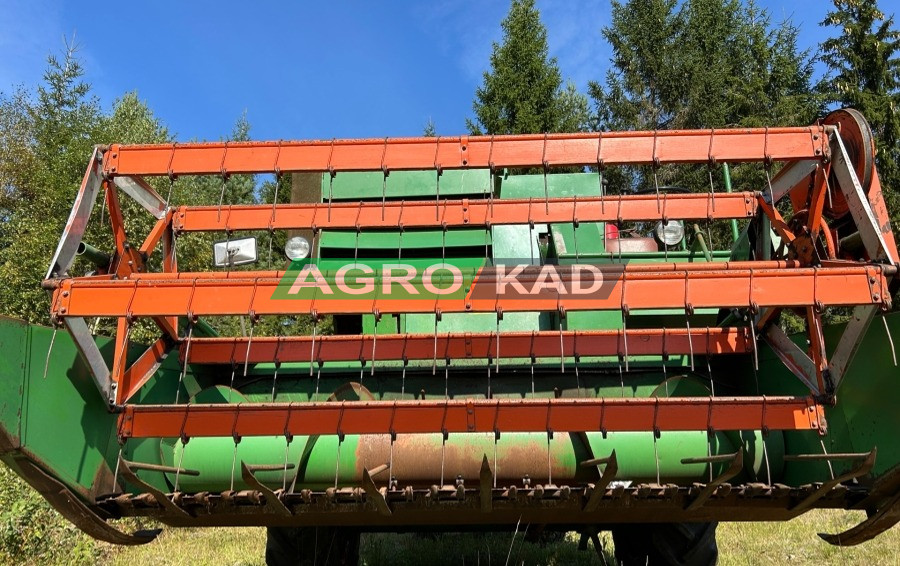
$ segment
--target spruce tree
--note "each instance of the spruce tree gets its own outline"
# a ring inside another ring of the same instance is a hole
[[[474,134],[505,134],[542,133],[585,129],[587,118],[587,99],[571,86],[564,87],[556,58],[549,56],[547,33],[533,0],[513,0],[508,14],[501,24],[503,35],[502,42],[493,44],[489,70],[484,73],[482,86],[477,88],[473,104],[476,120],[467,119],[467,128]]]
[[[873,129],[877,145],[876,164],[889,201],[889,207],[894,213],[895,229],[897,220],[900,216],[898,192],[900,188],[900,31],[894,28],[894,16],[886,17],[873,0],[834,0],[834,8],[820,25],[839,28],[841,34],[822,42],[822,60],[828,65],[829,73],[819,86],[829,102],[841,106],[853,107],[863,113]]]

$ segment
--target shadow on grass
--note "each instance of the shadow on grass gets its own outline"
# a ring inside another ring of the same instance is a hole
[[[525,541],[524,533],[520,530],[515,536],[513,531],[506,533],[450,533],[434,535],[422,534],[364,534],[361,543],[361,565],[370,566],[401,564],[429,566],[448,565],[483,566],[524,565],[572,565],[576,566],[599,565],[614,565],[611,536],[607,533],[600,533],[599,538],[604,549],[602,559],[595,551],[592,543],[588,542],[586,550],[578,550],[579,534],[569,532],[565,537],[549,535],[541,542]]]

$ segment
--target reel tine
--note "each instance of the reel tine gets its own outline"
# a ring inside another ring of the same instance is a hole
[[[57,333],[59,327],[54,324],[54,327],[47,353],[43,375],[43,378],[45,381],[48,373],[50,360]],[[127,345],[127,340],[125,342]]]
[[[251,348],[255,327],[255,318],[251,313],[250,320],[250,331],[249,333],[247,347],[245,352],[245,356],[243,372],[243,377],[246,377],[247,375],[249,360],[249,355]]]
[[[377,328],[378,320],[376,317],[376,328],[373,334],[372,351],[371,355],[372,361],[370,371],[370,376],[374,376],[375,370],[376,360],[376,356],[377,334],[378,336]]]
[[[188,327],[188,333],[186,347],[185,359],[176,389],[175,404],[179,404],[181,386],[182,386],[186,373],[190,351],[194,326],[192,321],[189,316]],[[125,343],[127,344],[130,327],[126,331],[126,336]]]
[[[315,350],[317,333],[318,323],[318,316],[313,315],[313,331],[311,339],[310,359],[310,363],[309,376],[312,377],[313,375],[313,370],[315,359]]]
[[[546,157],[548,135],[546,132],[544,138],[542,163],[543,169],[544,194],[545,196],[545,213],[549,214],[549,191],[548,184],[549,164]]]
[[[887,336],[891,351],[894,366],[896,367],[898,364],[897,355],[890,329],[887,322],[886,318],[883,316],[881,316],[885,330]]]
[[[657,144],[658,130],[654,130],[653,149],[653,158],[652,156],[654,185],[656,194],[657,204],[657,212],[661,212],[660,194],[658,178],[658,170],[660,166],[660,160],[657,156]]]

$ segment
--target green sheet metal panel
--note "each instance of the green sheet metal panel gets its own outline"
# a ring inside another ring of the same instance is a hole
[[[28,350],[28,324],[22,321],[0,316],[0,380],[0,425],[13,444],[17,444],[20,438],[20,428],[23,396],[25,384]]]
[[[492,178],[488,169],[467,169],[463,170],[444,170],[439,177],[436,170],[414,171],[391,171],[386,178],[382,172],[339,172],[332,179],[327,175],[323,175],[322,184],[322,198],[325,202],[331,197],[335,200],[360,200],[385,198],[390,199],[436,197],[439,193],[441,197],[457,197],[469,195],[477,195],[486,196],[492,192]]]

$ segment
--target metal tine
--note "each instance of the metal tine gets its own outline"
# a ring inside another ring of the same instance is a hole
[[[566,317],[566,312],[564,307],[560,306],[559,305],[558,310],[560,320],[559,321],[560,354],[561,373],[565,373],[565,353],[564,349],[563,328],[563,321]]]
[[[318,401],[320,381],[322,364],[318,364],[318,368],[316,374],[316,386],[314,396],[314,401]]]
[[[653,440],[654,454],[656,470],[656,481],[657,485],[661,485],[661,475],[659,458],[658,445],[658,440],[659,432],[656,426],[656,415],[654,415],[654,429]]]
[[[667,398],[669,395],[669,387],[667,375],[667,367],[666,363],[668,356],[667,357],[666,338],[666,329],[667,328],[663,327],[662,332],[662,354],[661,363],[665,387]]]
[[[54,324],[54,327],[47,353],[43,375],[43,379],[45,380],[48,374],[49,364],[51,356],[57,333],[59,327]]]
[[[395,482],[396,480],[393,473],[394,450],[394,446],[397,436],[395,432],[391,431],[390,436],[389,454],[388,471],[388,489],[391,490],[396,489]]]
[[[174,500],[174,494],[179,492],[179,485],[180,475],[183,468],[183,460],[186,449],[187,440],[182,431],[181,437],[182,441],[182,448],[181,452],[179,456],[179,462],[176,469],[175,474],[173,497]]]
[[[573,329],[573,359],[574,371],[576,379],[576,385],[579,397],[582,395],[582,390],[580,382],[579,366],[580,356],[578,352],[577,340],[578,336],[578,331]]]
[[[114,490],[118,490],[118,483],[119,469],[123,458],[124,440],[120,442],[120,447],[118,453],[116,464],[114,471],[114,476],[112,485]]]
[[[619,195],[617,195],[617,219],[616,226],[617,228],[621,227],[623,223],[622,218],[622,212],[621,212],[623,196],[624,196],[623,191],[620,191]],[[618,250],[618,263],[622,264],[622,245],[617,246]]]
[[[438,331],[438,323],[440,319],[440,312],[437,308],[435,311],[434,333],[433,348],[433,357],[432,376],[436,375],[436,363],[437,353]]]
[[[314,325],[311,340],[310,363],[309,375],[311,378],[313,374],[313,370],[315,359],[315,349],[316,343],[317,331],[319,320],[318,314],[312,314]]]
[[[222,179],[223,179],[222,183],[222,187],[220,193],[220,197],[218,202],[217,217],[217,222],[221,220],[221,212],[223,201],[228,179],[227,176],[223,174]]]
[[[171,201],[171,197],[173,193],[174,185],[174,176],[170,171],[169,176],[169,188],[166,199],[165,204],[165,210],[168,210]],[[101,209],[101,224],[102,222],[102,207]],[[104,204],[105,207],[105,201]]]
[[[237,366],[232,358],[232,370],[230,382],[229,397],[229,403],[231,403],[233,399],[234,385],[236,370]]]
[[[830,457],[825,459],[828,466],[831,479],[833,480],[835,477],[833,468]],[[823,455],[827,457],[828,453],[824,443],[823,439],[820,438],[820,443],[823,453]]]
[[[603,172],[604,166],[602,154],[602,132],[598,132],[597,166],[599,190],[599,195],[601,198],[601,212],[605,214],[605,204],[603,184]]]
[[[436,214],[435,218],[436,222],[440,220],[440,180],[442,173],[441,167],[436,167],[436,195],[435,210]]]
[[[774,210],[776,205],[774,197],[774,193],[771,182],[770,170],[772,161],[771,157],[768,153],[768,125],[765,129],[763,160],[764,166],[764,170],[766,175],[770,199],[770,203]],[[712,245],[711,241],[709,245]]]
[[[715,398],[715,387],[712,372],[710,358],[708,351],[706,357],[708,373],[710,381],[711,392],[711,396]]]
[[[497,307],[496,313],[497,317],[496,322],[496,362],[495,371],[499,374],[500,364],[500,354],[501,356],[500,343],[501,338],[500,329],[500,322],[503,317],[503,312],[501,308]]]
[[[895,368],[898,364],[897,355],[896,351],[890,330],[886,318],[883,316],[881,316],[891,350],[893,361]],[[49,360],[49,354],[48,357]],[[45,373],[46,376],[46,370]]]
[[[344,434],[339,432],[338,437],[337,453],[335,473],[334,486],[336,491],[338,487],[340,468],[341,447],[344,439]]]
[[[373,334],[373,340],[371,357],[372,359],[370,371],[370,376],[374,376],[375,371],[376,359],[376,352],[377,338],[378,332],[377,327],[380,317],[377,313],[375,316],[375,331]]]
[[[660,161],[656,154],[657,154],[657,141],[658,131],[654,129],[654,134],[653,157],[652,155],[654,184],[657,198],[657,212],[660,212],[660,195],[658,179],[658,169],[660,165]]]
[[[553,431],[548,426],[547,435],[547,455],[548,477],[548,486],[553,485],[552,476],[552,468],[551,451],[550,444],[553,437]]]
[[[284,434],[286,442],[283,475],[283,480],[282,491],[283,493],[287,491],[287,477],[289,454],[290,446],[293,440],[293,435],[288,430],[289,422],[290,420],[291,402],[288,405],[287,415],[285,421],[285,432]]]
[[[252,343],[256,321],[255,317],[252,313],[250,316],[250,329],[247,346],[245,354],[244,366],[243,371],[243,377],[246,377],[247,375],[249,360],[249,355]]]
[[[546,154],[548,135],[549,134],[545,133],[544,140],[542,161],[543,171],[543,175],[545,199],[545,212],[549,215],[549,197],[548,182],[549,164],[546,158]]]
[[[236,466],[236,454],[239,442],[239,438],[235,436],[234,439],[233,457],[232,459],[230,481],[230,491],[234,491],[234,487]],[[182,448],[182,452],[184,451]]]
[[[499,429],[495,428],[494,433],[494,439],[493,462],[494,462],[493,469],[493,488],[497,488],[498,464],[498,442],[500,437],[500,433]]]
[[[620,379],[621,389],[623,398],[625,397],[624,378],[623,370],[622,365],[621,358],[618,363],[618,368]]]
[[[442,434],[441,462],[440,473],[440,487],[443,488],[444,486],[445,470],[445,456],[446,442],[448,438],[448,433],[445,429]]]
[[[185,355],[185,360],[183,364],[182,371],[179,377],[178,385],[176,389],[175,404],[179,404],[180,392],[186,373],[189,357],[193,331],[194,327],[193,321],[189,317],[188,324],[188,332]],[[129,325],[126,329],[126,335],[125,342],[127,345],[128,336],[130,329]]]
[[[384,147],[382,156],[381,167],[383,173],[382,194],[382,221],[386,220],[385,219],[386,193],[386,186],[387,178],[389,175],[389,171],[385,165],[385,161],[386,153],[388,145],[388,139],[389,138],[385,137],[384,142]]]
[[[759,369],[758,353],[757,342],[757,338],[755,328],[755,322],[751,316],[750,322],[751,336],[753,344],[754,364],[754,370],[756,373]]]
[[[329,195],[327,211],[327,216],[329,223],[331,220],[331,211],[333,199],[333,184],[336,172],[332,165],[332,161],[336,138],[332,138],[327,169],[329,174]]]
[[[401,379],[401,399],[403,399],[405,395],[405,387],[406,373],[408,365],[409,360],[404,355],[403,363]]]
[[[276,344],[276,349],[274,363],[273,385],[272,392],[272,402],[274,403],[276,398],[277,386],[277,378],[281,363],[278,358],[278,352],[280,348],[281,342],[281,337],[279,337]]]
[[[580,259],[579,254],[577,238],[577,234],[579,226],[579,221],[577,217],[577,203],[578,201],[577,196],[573,198],[573,240],[575,251],[575,255],[576,263],[579,263]]]
[[[274,234],[274,230],[273,226],[276,214],[276,207],[278,200],[278,194],[280,186],[280,171],[276,171],[275,185],[272,208],[272,214],[270,220],[268,250],[268,264],[271,269],[272,263],[272,250]],[[280,148],[280,141],[279,143],[279,150]]]
[[[530,352],[531,350],[530,360],[531,388],[532,398],[536,397],[535,396],[535,372],[534,368],[536,363],[536,358],[534,354],[534,345],[535,331],[532,331],[531,338],[531,345]]]
[[[448,356],[445,360],[445,400],[449,400],[449,372],[450,360]]]
[[[689,280],[688,273],[686,270],[685,275],[685,318],[689,349],[690,368],[692,372],[695,370],[694,359],[694,354],[689,317],[694,313],[692,304],[688,301],[689,297]]]
[[[535,226],[534,221],[532,218],[532,213],[533,197],[529,197],[528,206],[528,214],[529,236],[529,245],[530,261],[530,265],[534,265],[534,228]]]

